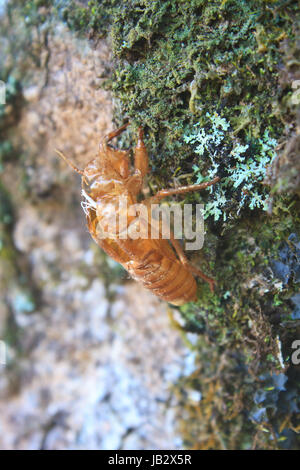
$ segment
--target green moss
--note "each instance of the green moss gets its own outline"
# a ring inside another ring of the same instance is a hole
[[[111,23],[113,20],[113,12],[115,11],[115,7],[121,3],[120,0],[92,0],[88,2],[87,6],[74,1],[64,2],[57,2],[57,10],[60,17],[66,22],[70,29],[77,31],[81,34],[88,33],[92,33],[92,35],[102,36],[107,34]]]
[[[112,28],[112,35],[115,54],[121,59],[115,71],[112,89],[121,101],[123,115],[128,115],[136,124],[141,123],[148,129],[154,164],[168,169],[169,178],[178,165],[190,170],[194,152],[178,139],[195,124],[205,125],[206,113],[222,112],[222,116],[231,123],[235,135],[259,138],[267,126],[278,133],[282,130],[282,124],[273,113],[272,106],[283,90],[278,89],[278,72],[280,35],[284,30],[287,36],[293,36],[293,6],[287,11],[283,2],[278,2],[275,9],[249,1],[208,2],[202,1],[150,1],[129,2],[128,7],[117,12]],[[263,50],[258,43],[257,28],[267,36],[267,48]]]
[[[299,262],[296,245],[291,242],[291,236],[300,233],[299,175],[297,157],[299,138],[297,123],[299,116],[293,84],[298,78],[296,67],[299,63],[297,39],[298,3],[287,0],[270,1],[238,0],[133,0],[108,2],[100,1],[56,3],[57,11],[70,27],[95,39],[109,33],[115,59],[113,75],[105,84],[113,93],[116,105],[115,118],[117,125],[129,118],[134,128],[141,124],[145,129],[151,163],[150,188],[164,187],[180,177],[180,183],[192,183],[217,174],[222,180],[215,191],[189,195],[186,200],[190,202],[205,201],[208,216],[204,249],[191,260],[217,279],[216,293],[211,293],[207,284],[199,283],[199,301],[183,306],[180,310],[185,321],[185,330],[197,333],[198,368],[192,376],[182,378],[176,389],[182,404],[180,411],[182,432],[187,448],[299,448],[299,372],[290,362],[292,341],[299,336],[295,295],[299,287],[297,276]],[[195,404],[189,403],[186,392],[190,386],[201,392],[202,400]],[[263,210],[271,191],[263,185],[270,170],[268,181],[272,188],[267,212]],[[275,140],[281,144],[276,158],[274,154]],[[283,253],[286,244],[290,250]]]
[[[262,448],[295,447],[299,446],[298,437],[294,431],[297,427],[299,400],[299,373],[290,361],[292,343],[299,335],[297,316],[291,317],[293,308],[290,300],[294,292],[299,290],[297,275],[300,265],[299,256],[292,245],[297,242],[291,233],[294,229],[300,234],[300,202],[289,207],[289,201],[279,198],[276,213],[271,217],[263,214],[253,217],[249,214],[241,220],[239,226],[229,231],[219,239],[218,248],[214,258],[214,268],[213,273],[217,281],[217,289],[213,295],[203,283],[199,289],[199,300],[196,304],[188,304],[181,308],[188,331],[196,331],[205,337],[205,347],[199,347],[199,361],[216,350],[220,361],[223,356],[226,364],[220,371],[220,362],[210,362],[208,370],[204,367],[197,376],[198,384],[204,397],[209,393],[208,386],[216,375],[219,383],[218,399],[219,404],[214,411],[219,430],[223,437],[227,447],[232,448],[231,438],[235,428],[239,429],[241,440],[251,440],[256,436],[256,446]],[[278,373],[285,377],[285,390],[276,390],[276,397],[266,395],[260,403],[256,398],[265,381],[277,380]],[[272,261],[280,259],[284,267],[290,266],[290,274],[287,282],[278,277],[272,267]],[[232,403],[239,403],[240,411],[229,424],[226,417],[231,409],[227,404],[227,395],[232,396]],[[206,433],[210,431],[215,446],[219,447],[215,433],[207,420],[202,425]],[[231,392],[226,377],[230,373],[237,386]],[[204,248],[202,258],[208,260],[212,256],[208,249]],[[191,439],[191,434],[186,427],[185,432],[186,440]],[[244,446],[239,439],[234,445]],[[191,418],[197,410],[194,408],[191,412]],[[242,422],[240,413],[244,415]]]
[[[204,398],[198,406],[188,408],[190,420],[183,423],[187,446],[193,446],[202,435],[209,436],[204,444],[197,442],[199,447],[235,448],[297,446],[297,436],[294,430],[297,411],[297,374],[292,366],[284,372],[278,344],[282,347],[283,362],[288,357],[292,338],[296,337],[297,325],[285,324],[292,310],[290,299],[298,287],[293,276],[286,285],[272,271],[272,260],[277,258],[282,243],[293,233],[299,233],[299,201],[296,196],[274,196],[272,203],[269,199],[270,191],[263,184],[268,167],[275,159],[275,142],[288,143],[292,133],[296,129],[293,108],[286,105],[291,94],[291,79],[282,84],[282,66],[296,41],[296,19],[299,15],[298,4],[289,1],[262,2],[230,0],[226,1],[129,1],[115,11],[111,29],[114,52],[117,59],[111,89],[119,101],[115,116],[120,123],[127,117],[136,125],[145,126],[151,158],[152,172],[149,185],[166,186],[179,175],[189,183],[219,174],[221,181],[217,188],[200,196],[195,194],[188,196],[187,201],[205,201],[207,213],[213,215],[215,220],[208,218],[204,250],[192,260],[217,279],[217,289],[214,295],[204,283],[199,284],[199,302],[182,307],[181,311],[186,321],[186,329],[199,334],[199,362],[206,364],[193,377]],[[285,390],[279,388],[273,398],[267,395],[259,404],[256,395],[266,382],[276,380],[277,374],[285,375]],[[287,396],[292,396],[290,408],[286,407]],[[272,210],[271,216],[261,209]]]

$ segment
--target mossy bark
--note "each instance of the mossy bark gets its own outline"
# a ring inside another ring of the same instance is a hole
[[[190,387],[201,391],[202,401],[184,408],[182,430],[187,448],[299,448],[299,368],[292,363],[293,344],[299,337],[299,238],[300,234],[299,199],[299,104],[297,88],[299,80],[298,2],[286,0],[275,1],[217,0],[157,0],[95,1],[71,3],[56,11],[70,27],[88,35],[97,46],[97,38],[105,34],[110,35],[115,61],[114,73],[102,83],[112,91],[116,100],[115,118],[117,126],[129,118],[134,128],[143,125],[151,160],[150,189],[159,188],[182,182],[191,184],[196,181],[195,165],[205,177],[213,164],[217,167],[226,200],[221,208],[226,216],[216,221],[212,216],[207,218],[205,243],[202,251],[191,256],[192,261],[216,279],[217,287],[213,295],[206,284],[199,283],[199,301],[179,309],[185,320],[185,330],[196,333],[199,368],[191,377],[183,379],[176,389],[185,407],[185,390]],[[266,172],[264,182],[251,170],[246,180],[252,184],[253,194],[246,193],[246,186],[225,186],[238,162],[231,152],[238,145],[248,145],[250,149],[243,162],[249,169],[256,158],[257,143],[266,130],[278,144],[276,157]],[[213,148],[208,146],[200,159],[196,147],[183,139],[193,131],[195,125],[209,133],[207,114],[221,116],[230,125],[224,140]],[[250,204],[254,194],[264,195],[268,201],[268,211]],[[216,194],[190,195],[186,201],[212,203]]]
[[[297,447],[296,421],[299,379],[296,366],[291,364],[292,344],[299,334],[297,315],[291,316],[293,309],[291,299],[299,286],[299,246],[295,234],[299,234],[299,186],[297,158],[288,151],[291,140],[299,139],[299,105],[293,97],[293,83],[298,77],[297,20],[299,9],[296,1],[178,1],[123,1],[113,9],[111,35],[116,64],[110,86],[119,103],[116,113],[118,123],[129,117],[135,126],[144,125],[151,157],[151,184],[160,186],[171,185],[178,176],[186,175],[185,182],[194,183],[193,164],[205,175],[212,163],[218,165],[220,177],[226,178],[236,163],[229,155],[234,143],[249,144],[260,138],[266,129],[279,143],[278,156],[269,174],[269,186],[262,188],[262,181],[255,181],[256,191],[267,191],[269,207],[268,213],[260,209],[239,208],[243,186],[226,191],[227,202],[224,206],[226,221],[216,221],[208,217],[204,250],[191,258],[215,277],[217,282],[217,290],[213,295],[206,284],[199,285],[199,302],[180,308],[186,322],[186,330],[198,332],[199,372],[192,377],[193,387],[202,391],[203,402],[189,408],[190,421],[182,421],[187,446],[204,447]],[[183,137],[189,134],[195,124],[207,130],[207,113],[221,115],[230,125],[225,142],[220,146],[213,162],[207,153],[200,158],[193,146],[186,144]],[[188,200],[211,202],[216,195],[212,193],[203,197],[190,196]],[[285,152],[285,163],[280,161]]]

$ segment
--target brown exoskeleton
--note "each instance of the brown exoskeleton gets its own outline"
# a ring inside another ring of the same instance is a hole
[[[122,229],[119,224],[115,233],[104,237],[100,236],[99,227],[103,230],[109,230],[112,216],[121,215],[119,202],[120,196],[126,196],[129,206],[137,203],[137,198],[143,187],[145,176],[149,171],[147,150],[143,141],[143,130],[139,127],[137,145],[134,152],[134,171],[130,171],[129,150],[120,150],[114,148],[108,143],[126,129],[128,123],[110,133],[101,141],[98,156],[88,163],[83,171],[77,168],[59,151],[56,152],[68,162],[75,171],[82,175],[82,193],[85,199],[83,206],[87,219],[88,228],[94,240],[105,252],[124,267],[134,279],[140,282],[160,298],[175,305],[179,305],[196,300],[197,285],[194,276],[198,276],[208,282],[212,291],[214,287],[214,280],[207,276],[200,270],[191,265],[187,259],[180,244],[171,232],[170,241],[162,238],[143,238],[135,239],[123,237]],[[210,181],[196,185],[185,186],[174,189],[164,189],[159,191],[152,197],[140,201],[149,208],[152,203],[157,203],[165,197],[204,189],[216,183],[220,179],[216,177]],[[135,216],[128,216],[126,228],[129,232],[137,220]],[[147,223],[152,224],[150,219]]]

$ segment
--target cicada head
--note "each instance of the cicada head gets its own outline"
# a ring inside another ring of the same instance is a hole
[[[108,177],[112,177],[124,179],[127,179],[129,175],[129,171],[130,161],[129,156],[130,150],[119,150],[104,142],[101,146],[100,144],[99,154],[97,160],[103,174]]]

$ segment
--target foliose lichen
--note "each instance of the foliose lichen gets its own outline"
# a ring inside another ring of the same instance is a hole
[[[251,139],[241,144],[230,132],[230,123],[216,113],[212,115],[206,113],[208,124],[205,129],[195,125],[192,133],[182,136],[185,142],[193,145],[194,153],[200,156],[202,166],[204,161],[210,160],[209,167],[206,173],[207,177],[211,179],[221,173],[223,178],[215,188],[210,187],[209,191],[214,194],[214,200],[206,204],[204,217],[213,216],[216,222],[221,216],[224,222],[227,218],[226,209],[227,204],[232,212],[232,195],[234,191],[237,202],[236,211],[238,216],[243,207],[248,207],[252,210],[256,208],[268,209],[267,202],[268,198],[266,189],[262,184],[265,178],[267,168],[273,161],[276,155],[275,149],[277,145],[277,141],[269,136],[269,130],[265,130],[261,138]],[[201,173],[200,167],[194,163],[193,167],[197,184],[207,180]],[[220,155],[224,154],[224,146],[228,154],[225,166]]]

